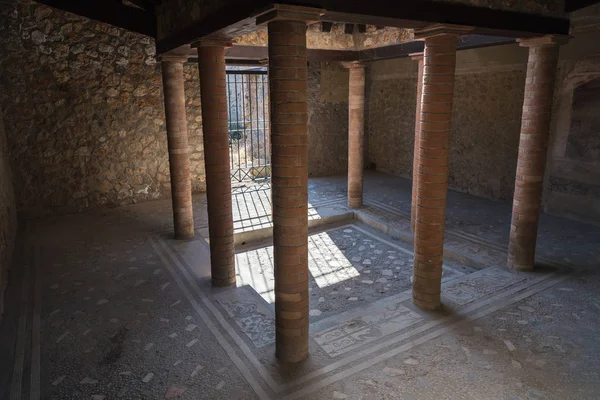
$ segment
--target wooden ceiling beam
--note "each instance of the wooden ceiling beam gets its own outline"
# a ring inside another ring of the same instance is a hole
[[[474,27],[473,34],[519,38],[550,34],[565,35],[569,34],[569,19],[565,17],[558,17],[479,7],[464,4],[427,0],[415,1],[407,5],[397,0],[368,1],[357,0],[222,0],[219,7],[208,15],[174,34],[157,42],[157,50],[160,54],[202,38],[231,39],[257,30],[256,17],[273,9],[275,4],[302,5],[326,10],[325,14],[321,16],[320,21],[346,23],[346,32],[354,31],[353,24],[361,24],[405,28],[422,28],[432,24],[441,23],[470,26]]]

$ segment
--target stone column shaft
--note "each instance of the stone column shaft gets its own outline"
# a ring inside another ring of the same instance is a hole
[[[308,141],[307,118],[307,70],[306,25],[304,21],[277,20],[268,23],[269,74],[272,160],[272,194],[274,237],[276,337],[276,355],[283,362],[299,362],[308,356],[309,319],[308,264]]]
[[[416,60],[418,64],[417,84],[416,107],[415,130],[414,148],[412,180],[412,193],[411,216],[411,230],[414,235],[415,227],[417,208],[418,172],[419,160],[420,137],[421,113],[421,107],[422,103],[421,99],[423,87],[423,53],[414,53],[410,55],[412,60]]]
[[[529,52],[521,128],[515,188],[513,203],[511,228],[509,241],[508,264],[509,268],[516,270],[532,270],[534,266],[535,253],[537,234],[550,125],[552,102],[559,47],[557,38],[549,37],[519,40],[522,46],[529,47]]]
[[[186,116],[186,109],[183,68],[184,59],[162,59],[161,66],[163,79],[165,110],[168,144],[174,226],[175,239],[189,239],[194,237],[194,225],[192,203],[192,196],[188,138],[188,132]]]
[[[346,63],[346,65],[349,70],[349,127],[348,150],[348,206],[351,208],[360,208],[363,204],[363,182],[364,160],[364,132],[365,110],[365,66],[358,62]]]
[[[432,310],[441,307],[441,286],[448,177],[450,137],[452,125],[452,111],[455,73],[457,36],[472,28],[447,25],[436,25],[416,32],[415,37],[425,38],[422,94],[421,98],[420,125],[417,176],[417,205],[415,227],[413,283],[413,303],[421,308]]]
[[[226,86],[225,44],[218,42],[202,41],[194,45],[198,51],[204,148],[205,160],[210,248],[212,282],[214,286],[223,286],[235,284],[236,279],[235,268],[231,182],[228,125],[228,116]]]

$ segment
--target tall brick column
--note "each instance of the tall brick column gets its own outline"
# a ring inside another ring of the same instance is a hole
[[[411,231],[415,233],[415,228],[417,205],[418,175],[419,156],[420,140],[419,142],[421,120],[420,116],[421,112],[421,101],[423,81],[423,72],[424,66],[423,58],[423,53],[412,53],[410,55],[411,59],[417,61],[418,66],[417,83],[416,109],[415,128],[414,151],[413,161],[412,186],[411,220]]]
[[[511,270],[530,270],[534,268],[535,251],[543,182],[549,133],[553,93],[559,46],[559,42],[564,42],[564,38],[553,36],[547,36],[536,38],[519,40],[520,46],[529,47],[529,54],[526,79],[516,177],[508,255],[508,265]]]
[[[365,110],[365,65],[359,62],[348,62],[343,65],[349,69],[349,126],[348,149],[348,206],[351,208],[360,208],[363,204],[363,181],[364,159],[364,132]]]
[[[228,129],[228,117],[226,87],[225,49],[228,43],[207,40],[195,43],[198,53],[204,149],[205,159],[207,201],[209,232],[212,282],[214,286],[223,286],[235,284],[235,269],[233,227],[232,202]]]
[[[307,59],[306,36],[307,20],[319,20],[320,10],[299,7],[279,6],[275,11],[262,18],[262,22],[268,22],[269,73],[272,165],[272,197],[274,236],[276,338],[276,355],[283,362],[300,362],[308,356],[309,331],[308,248],[308,140],[307,117]]]
[[[415,32],[415,37],[425,39],[423,81],[421,101],[419,143],[417,177],[417,206],[415,228],[413,281],[413,302],[420,308],[432,310],[441,307],[441,287],[448,175],[450,135],[452,126],[452,112],[455,69],[457,36],[463,33],[470,28],[451,26],[436,25]]]
[[[188,58],[183,58],[163,56],[161,59],[167,132],[171,185],[173,215],[174,221],[174,231],[176,239],[189,239],[194,237],[194,225],[192,203],[192,196],[187,124],[183,69],[183,64]]]

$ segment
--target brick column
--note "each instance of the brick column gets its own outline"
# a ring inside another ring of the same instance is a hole
[[[419,143],[417,177],[417,206],[415,228],[413,281],[413,302],[420,308],[432,310],[441,307],[441,286],[448,177],[448,168],[450,136],[452,125],[452,112],[457,36],[465,31],[465,27],[457,27],[436,25],[415,32],[415,38],[425,38],[423,81],[421,102]]]
[[[198,54],[205,162],[211,265],[212,282],[214,286],[223,286],[235,284],[235,269],[231,186],[228,129],[228,117],[226,87],[225,47],[229,44],[209,40],[196,43]]]
[[[529,47],[529,55],[527,69],[516,178],[507,264],[510,269],[517,270],[532,270],[534,265],[536,241],[548,141],[554,85],[558,56],[559,42],[565,39],[553,36],[519,40],[520,46]]]
[[[168,144],[174,226],[175,239],[189,239],[194,237],[194,225],[192,203],[192,196],[187,124],[183,69],[183,64],[188,59],[164,56],[161,59],[161,65],[163,81],[165,110]]]
[[[420,116],[421,112],[421,101],[423,81],[423,53],[414,53],[410,55],[411,59],[417,61],[418,65],[417,84],[416,107],[415,130],[414,148],[412,180],[412,192],[411,215],[411,231],[415,233],[415,226],[417,206],[418,175],[419,155],[419,148],[420,126],[421,120]]]
[[[365,109],[365,65],[359,62],[350,62],[343,65],[349,69],[349,126],[348,149],[348,206],[351,208],[360,208],[363,204],[363,181],[364,159],[364,131]]]
[[[306,21],[312,18],[319,20],[319,15],[312,8],[279,6],[274,12],[269,14],[261,20],[268,23],[268,35],[272,170],[272,197],[274,237],[276,340],[276,356],[283,362],[299,362],[308,357],[309,329],[308,252],[308,143],[307,114],[307,74]]]

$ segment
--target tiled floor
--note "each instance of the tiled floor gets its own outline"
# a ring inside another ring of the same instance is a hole
[[[330,221],[329,216],[347,213],[344,177],[310,179],[311,218],[325,224],[310,229],[311,358],[299,366],[279,365],[274,357],[273,271],[272,248],[267,240],[237,247],[237,288],[211,289],[208,247],[201,235],[207,224],[204,197],[194,197],[195,219],[199,235],[195,240],[179,242],[172,239],[170,203],[165,200],[99,212],[48,218],[25,223],[8,293],[8,310],[0,331],[3,347],[0,363],[0,398],[12,399],[292,399],[596,399],[600,390],[600,228],[549,216],[541,217],[537,272],[514,274],[504,268],[511,206],[450,192],[443,288],[443,312],[425,313],[411,304],[410,182],[387,175],[370,173],[365,181],[366,207],[356,213],[354,220]],[[240,190],[234,194],[237,233],[270,226],[268,187],[258,192]]]

